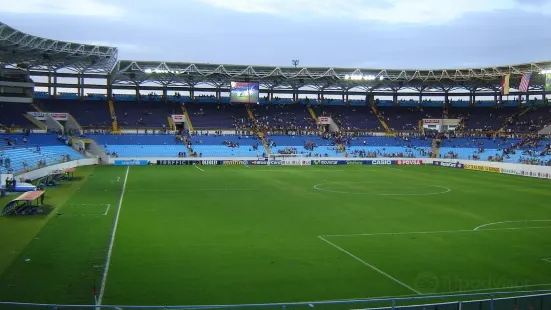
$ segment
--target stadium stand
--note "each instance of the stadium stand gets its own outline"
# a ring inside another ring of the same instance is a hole
[[[23,115],[28,112],[35,111],[31,104],[21,103],[14,103],[0,102],[0,126],[8,128],[16,127],[19,128],[36,129],[37,127],[28,119]]]
[[[111,117],[109,111],[108,103],[106,101],[90,100],[53,99],[41,99],[36,101],[37,106],[42,110],[46,112],[62,112],[71,114],[83,128],[109,128],[111,123]]]
[[[17,134],[0,134],[0,159],[2,159],[0,167],[0,174],[11,171],[17,173],[42,167],[65,161],[74,160],[84,158],[82,154],[68,146],[66,137],[61,137],[54,134],[33,134],[29,135]]]
[[[317,129],[317,125],[310,114],[306,105],[300,104],[271,104],[269,105],[261,105],[257,106],[252,109],[258,126],[266,130],[272,131],[289,130],[294,130],[311,131]]]
[[[248,117],[244,104],[220,104],[206,103],[202,104],[196,103],[186,103],[185,105],[190,117],[192,123],[195,129],[219,129],[242,128]]]
[[[147,102],[115,101],[114,107],[119,125],[122,128],[158,128],[162,127],[164,128],[168,125],[167,118],[172,114],[182,114],[181,106],[176,103]]]

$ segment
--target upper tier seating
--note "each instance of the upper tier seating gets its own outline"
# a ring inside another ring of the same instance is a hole
[[[186,103],[185,105],[194,129],[225,129],[240,128],[243,121],[248,120],[248,117],[246,107],[242,104],[223,104],[201,103],[203,104],[195,103]]]
[[[37,104],[44,112],[51,112],[68,113],[72,115],[82,127],[98,127],[106,128],[111,126],[112,119],[109,111],[109,107],[107,101],[89,100],[91,101],[71,100],[39,99],[41,100],[37,100]]]
[[[2,102],[0,105],[0,125],[3,125],[7,127],[15,127],[32,129],[36,129],[35,125],[25,117],[23,115],[29,112],[35,111],[31,104],[23,103],[10,103]]]
[[[335,122],[339,127],[339,129],[349,131],[384,131],[380,122],[369,106],[336,106],[319,105],[315,106],[312,106],[317,116],[331,116]]]
[[[115,101],[114,104],[115,111],[119,127],[123,129],[128,128],[151,128],[166,127],[168,124],[168,118],[173,114],[182,114],[182,109],[180,104],[174,103],[150,102],[135,102]]]
[[[295,129],[296,130],[313,130],[317,129],[316,123],[309,112],[307,106],[298,104],[285,104],[279,105],[271,104],[269,105],[257,105],[252,109],[255,116],[256,121],[264,128],[275,130]]]
[[[401,131],[414,131],[419,130],[419,121],[423,119],[439,119],[443,117],[443,109],[435,107],[424,107],[420,108],[416,107],[380,107],[377,109],[387,124],[392,130]]]

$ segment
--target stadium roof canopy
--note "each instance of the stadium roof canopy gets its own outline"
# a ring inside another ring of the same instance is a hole
[[[460,91],[495,92],[499,91],[502,77],[511,73],[510,88],[517,89],[522,75],[529,72],[533,73],[530,85],[530,93],[542,93],[544,89],[545,76],[541,73],[551,69],[551,62],[539,62],[516,65],[478,68],[419,70],[415,69],[396,70],[392,69],[306,67],[288,67],[214,64],[204,63],[168,62],[117,60],[118,48],[66,42],[42,38],[23,33],[0,22],[0,67],[20,68],[28,71],[30,75],[37,76],[55,75],[61,77],[105,78],[113,88],[133,88],[140,86],[148,89],[157,88],[210,90],[215,89],[225,90],[229,88],[231,81],[258,81],[264,89],[288,92],[308,89],[318,92],[344,93],[346,92],[360,94],[371,92],[388,93],[409,90],[414,92],[433,93],[443,93]]]
[[[43,38],[27,34],[19,31],[1,22],[0,23],[0,64],[4,67],[11,67],[31,70],[52,70],[67,69],[70,71],[78,73],[108,73],[116,63],[118,50],[114,47],[110,47],[67,42]]]
[[[246,65],[228,65],[201,63],[178,63],[122,60],[117,62],[112,74],[112,84],[138,84],[151,82],[164,86],[194,86],[202,84],[207,84],[213,87],[225,88],[229,86],[230,81],[259,81],[264,88],[272,89],[298,89],[306,87],[323,90],[395,91],[408,88],[423,91],[452,91],[457,89],[482,90],[495,91],[501,87],[501,80],[504,75],[511,74],[511,86],[518,85],[523,73],[533,73],[531,81],[531,90],[544,90],[544,76],[540,73],[551,68],[551,61],[516,65],[481,68],[418,70],[334,68],[312,67],[303,68],[299,67],[252,66]]]

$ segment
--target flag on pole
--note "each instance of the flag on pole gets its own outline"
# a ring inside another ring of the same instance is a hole
[[[509,95],[510,87],[510,74],[506,74],[502,79],[502,87],[501,91],[503,95]]]
[[[551,91],[551,73],[547,73],[546,75],[545,84],[545,91]]]
[[[528,92],[528,90],[532,73],[526,73],[522,76],[520,84],[519,89],[521,92]]]

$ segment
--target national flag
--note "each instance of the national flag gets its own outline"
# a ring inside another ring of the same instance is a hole
[[[510,74],[506,74],[502,79],[501,83],[502,88],[501,91],[503,95],[509,95],[510,85]]]
[[[545,91],[551,91],[551,73],[547,73],[546,75],[545,84]]]
[[[522,76],[520,84],[519,89],[521,92],[528,92],[528,90],[532,73],[526,73]]]

